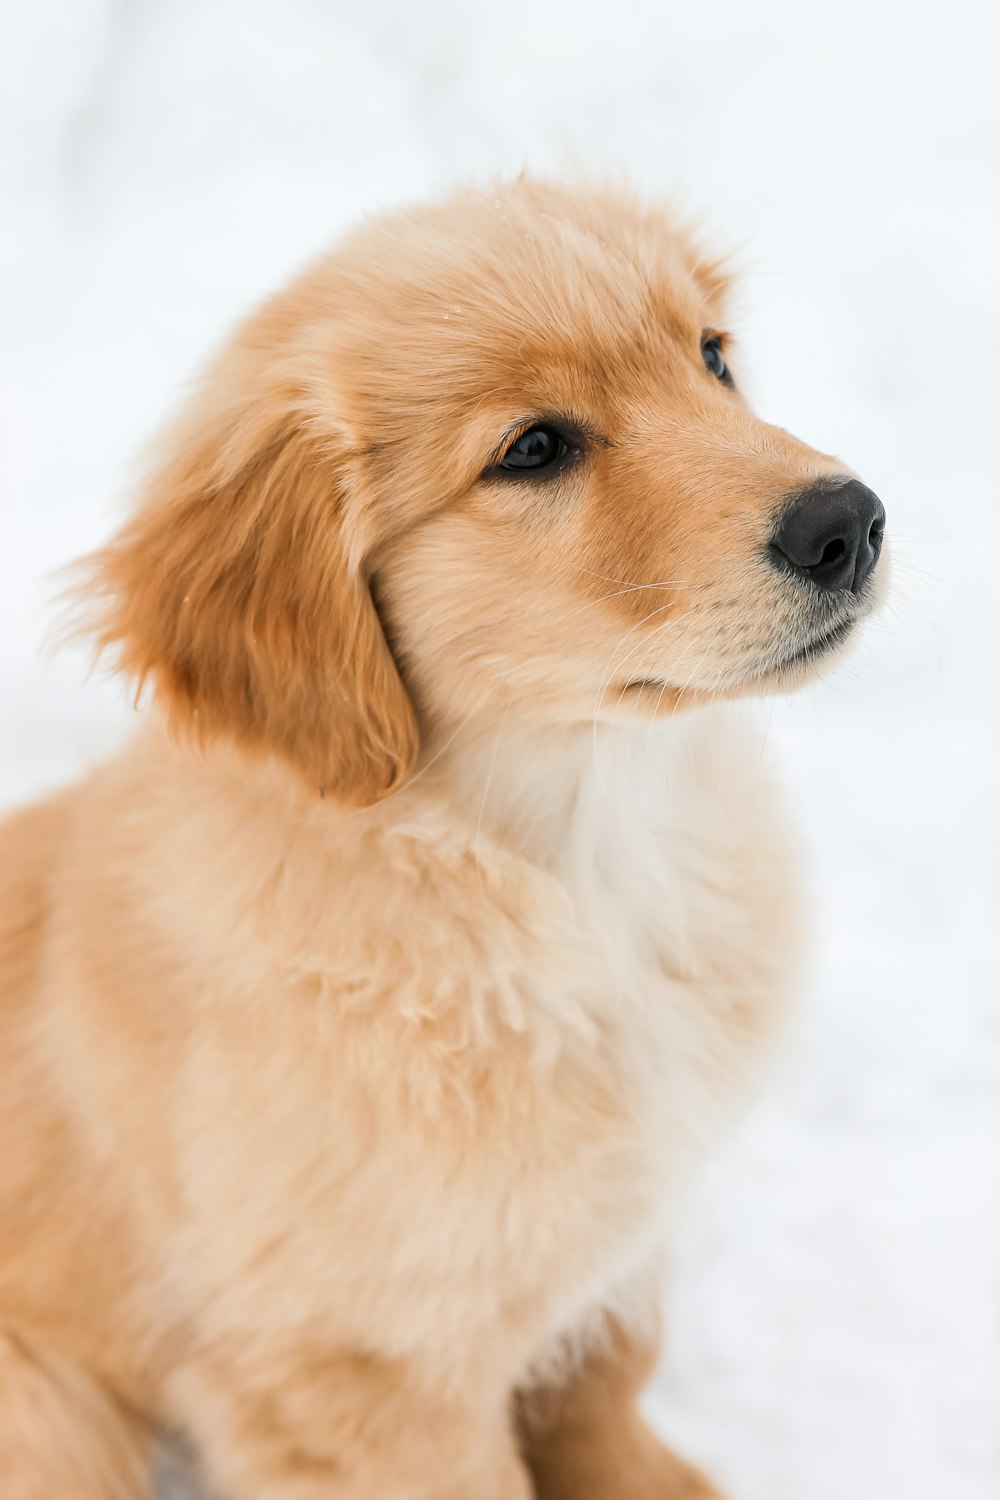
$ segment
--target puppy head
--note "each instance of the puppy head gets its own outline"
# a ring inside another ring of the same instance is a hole
[[[755,418],[742,398],[726,328],[725,275],[664,212],[645,210],[620,191],[573,193],[526,180],[387,218],[363,228],[250,319],[215,367],[170,447],[139,515],[96,563],[107,606],[100,637],[139,680],[151,676],[175,723],[286,758],[310,784],[355,805],[371,802],[402,784],[418,753],[417,717],[429,739],[462,720],[512,714],[538,726],[653,715],[711,697],[793,687],[833,654],[877,599],[883,519],[879,501],[838,463]]]

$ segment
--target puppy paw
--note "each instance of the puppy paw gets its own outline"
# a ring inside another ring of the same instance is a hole
[[[726,1500],[722,1493],[703,1472],[662,1444],[648,1427],[636,1420],[620,1426],[563,1431],[556,1440],[535,1446],[529,1456],[537,1500]]]

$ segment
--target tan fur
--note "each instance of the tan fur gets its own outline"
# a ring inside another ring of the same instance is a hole
[[[135,742],[72,790],[10,819],[0,832],[0,1393],[0,1469],[13,1499],[108,1500],[139,1493],[143,1428],[178,1427],[194,1442],[209,1483],[233,1500],[649,1500],[711,1493],[638,1422],[634,1399],[653,1359],[658,1260],[691,1172],[752,1081],[785,1009],[797,951],[797,873],[754,739],[710,700],[796,685],[808,672],[785,659],[822,621],[816,601],[766,563],[765,547],[783,498],[840,466],[759,420],[703,366],[701,335],[724,327],[725,275],[667,215],[611,190],[570,192],[525,180],[369,224],[247,320],[165,441],[136,517],[87,567],[82,592],[100,642],[155,700]],[[491,467],[511,437],[539,418],[571,422],[584,434],[581,461],[548,478],[512,479]]]
[[[659,1349],[659,1325],[653,1313],[643,1335],[611,1318],[602,1339],[584,1354],[559,1385],[535,1387],[518,1397],[517,1415],[522,1451],[531,1470],[537,1493],[547,1500],[579,1500],[584,1497],[627,1495],[633,1500],[661,1500],[665,1495],[680,1500],[717,1500],[717,1492],[702,1474],[664,1447],[653,1435],[636,1408],[641,1389],[653,1370]]]

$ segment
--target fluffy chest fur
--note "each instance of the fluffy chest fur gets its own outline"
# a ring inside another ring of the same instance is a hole
[[[171,1255],[182,1298],[205,1307],[220,1336],[241,1326],[241,1303],[253,1285],[274,1324],[257,1335],[278,1340],[297,1328],[333,1342],[365,1342],[372,1328],[390,1328],[396,1352],[437,1347],[448,1362],[468,1350],[470,1329],[508,1340],[512,1368],[616,1291],[657,1248],[686,1177],[752,1074],[784,1001],[793,913],[788,868],[756,746],[706,715],[656,733],[536,748],[530,761],[509,753],[468,761],[464,788],[444,765],[370,818],[291,817],[270,788],[224,790],[202,772],[159,778],[178,798],[157,810],[157,852],[149,887],[172,897],[145,901],[141,924],[153,949],[185,955],[176,985],[186,1044],[176,1052],[175,1173],[181,1187]],[[217,862],[193,866],[186,853],[187,829],[212,825]]]

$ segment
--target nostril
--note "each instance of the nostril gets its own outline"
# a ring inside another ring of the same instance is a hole
[[[884,539],[886,516],[884,508],[878,498],[873,495],[874,510],[868,530],[868,543],[875,557],[878,558]]]
[[[838,538],[829,542],[824,548],[819,561],[819,566],[835,564],[845,557],[847,548],[843,539]]]

